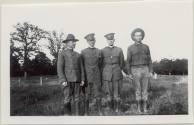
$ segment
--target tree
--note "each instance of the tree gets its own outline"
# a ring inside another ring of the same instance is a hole
[[[159,73],[157,74],[162,74],[169,75],[167,74],[178,75],[184,75],[188,74],[188,60],[186,59],[178,59],[174,60],[170,59],[163,58],[165,59],[162,59],[158,62],[153,62],[153,66],[154,72]]]
[[[53,70],[52,70],[55,75],[57,71],[56,66],[57,68],[57,65],[58,55],[60,51],[66,48],[65,44],[62,42],[64,39],[64,33],[62,32],[58,32],[54,30],[50,32],[48,32],[47,38],[49,43],[48,48],[50,50],[50,54],[55,58],[52,60],[53,68]]]
[[[27,74],[27,64],[30,56],[31,56],[38,52],[38,48],[39,50],[37,43],[42,39],[46,37],[46,32],[42,29],[37,26],[33,25],[34,24],[30,24],[27,22],[22,23],[24,24],[18,23],[18,24],[14,26],[15,30],[15,31],[10,33],[10,41],[18,44],[18,46],[17,48],[20,54],[19,56],[21,56],[18,58],[23,58],[24,60],[24,66],[25,78]]]
[[[161,59],[160,63],[161,67],[163,70],[165,74],[171,74],[173,70],[173,60],[165,58],[163,59]]]
[[[188,74],[188,61],[185,59],[176,59],[174,62],[173,67],[174,65],[174,72],[178,74],[182,74],[183,75]]]
[[[20,49],[15,46],[13,41],[11,39],[10,48],[10,76],[16,76],[21,74],[20,67],[20,65],[18,61],[19,61],[19,58],[21,55]]]
[[[22,54],[20,50],[20,48],[16,47],[12,39],[10,41],[10,57],[13,56],[19,57],[23,55]]]
[[[65,48],[65,44],[62,43],[62,42],[64,39],[64,34],[63,32],[51,31],[53,32],[48,32],[48,34],[47,38],[49,42],[49,44],[48,49],[50,50],[50,54],[54,57],[54,60],[55,58],[57,62],[58,53]]]
[[[31,60],[28,67],[30,67],[31,70],[28,72],[32,75],[46,75],[51,74],[52,68],[51,60],[47,57],[45,53],[41,52],[39,52],[35,57],[33,60]]]
[[[21,74],[20,65],[19,65],[17,56],[10,56],[10,76],[17,76]]]

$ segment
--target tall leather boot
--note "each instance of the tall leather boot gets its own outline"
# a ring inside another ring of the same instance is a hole
[[[68,103],[65,103],[63,104],[62,115],[71,115],[71,105],[68,101]]]
[[[113,99],[111,99],[111,101],[109,103],[111,109],[114,113],[114,106],[115,104]]]
[[[119,112],[120,102],[119,100],[115,100],[115,112],[118,113]]]
[[[89,115],[89,100],[86,100],[84,104],[84,115],[87,116]]]
[[[141,113],[141,100],[137,100],[137,112],[140,113]]]
[[[75,106],[74,104],[75,108],[74,106],[75,110],[75,115],[78,116],[79,114],[79,101],[75,101]]]
[[[147,101],[145,99],[143,102],[143,112],[146,113],[147,113]]]
[[[96,101],[97,105],[98,114],[101,116],[103,115],[101,111],[101,99],[97,99],[97,103]]]
[[[71,115],[74,116],[75,114],[75,101],[71,101]]]

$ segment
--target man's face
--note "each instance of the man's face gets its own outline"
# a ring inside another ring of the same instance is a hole
[[[95,45],[96,40],[95,39],[93,40],[89,40],[87,41],[90,47],[94,47]]]
[[[137,42],[141,42],[143,38],[143,36],[141,32],[135,32],[133,37],[136,43]]]
[[[74,41],[68,41],[66,44],[67,47],[73,49],[75,48],[76,44],[76,42]]]
[[[115,41],[113,38],[113,40],[109,40],[107,39],[108,46],[113,46]]]

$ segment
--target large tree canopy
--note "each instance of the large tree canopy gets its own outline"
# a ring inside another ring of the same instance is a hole
[[[20,59],[23,58],[24,60],[24,70],[26,73],[27,68],[27,64],[30,56],[31,56],[38,52],[39,48],[37,42],[44,38],[46,38],[47,33],[42,29],[37,26],[36,26],[32,24],[27,23],[29,22],[26,22],[22,23],[18,23],[18,24],[14,26],[15,31],[10,33],[10,42],[15,44],[11,44],[11,54],[13,54],[17,53]]]

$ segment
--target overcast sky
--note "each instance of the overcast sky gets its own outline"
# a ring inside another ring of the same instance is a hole
[[[185,0],[185,2],[181,2],[182,0],[176,2],[173,0],[175,2],[155,2],[151,1],[147,2],[132,2],[110,3],[87,3],[75,4],[71,3],[65,4],[32,5],[7,5],[3,6],[2,11],[2,31],[3,41],[9,41],[9,33],[13,31],[13,25],[15,25],[19,22],[21,23],[26,21],[33,24],[38,25],[39,27],[49,31],[54,30],[60,31],[64,32],[66,37],[68,33],[72,33],[80,40],[77,44],[76,51],[80,52],[80,51],[88,46],[84,38],[86,34],[93,32],[96,34],[96,47],[101,49],[107,45],[104,35],[111,32],[115,32],[116,46],[121,47],[123,50],[126,59],[127,47],[133,43],[130,36],[131,32],[134,28],[139,27],[145,30],[146,35],[143,41],[145,44],[149,45],[153,61],[158,60],[162,58],[189,58],[192,51],[192,37],[193,33],[192,6],[191,0]]]

